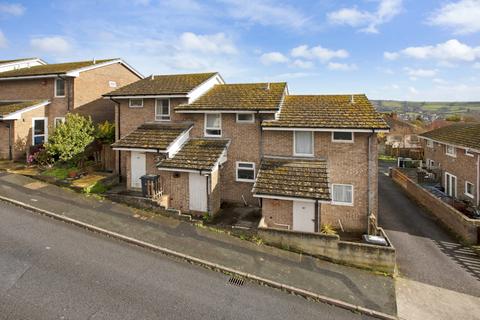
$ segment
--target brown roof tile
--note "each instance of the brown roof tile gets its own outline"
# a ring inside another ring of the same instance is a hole
[[[62,74],[78,69],[114,60],[116,59],[107,59],[105,60],[96,60],[95,63],[91,60],[87,61],[73,62],[50,64],[35,66],[27,68],[23,68],[4,72],[0,73],[0,78],[16,77],[31,76],[52,75],[57,74]]]
[[[326,160],[310,160],[286,159],[264,158],[261,163],[253,190],[254,195],[280,196],[287,197],[315,199],[325,201],[331,201],[328,184],[327,165]]]
[[[264,127],[303,128],[334,128],[357,129],[389,129],[387,125],[380,114],[376,110],[365,95],[354,95],[352,104],[352,95],[290,95],[285,97],[278,120],[264,121],[262,125]]]
[[[179,74],[167,75],[154,75],[153,78],[151,76],[135,82],[118,89],[107,94],[104,96],[120,96],[151,95],[174,94],[187,94],[201,84],[219,73],[214,72],[212,73]]]
[[[193,124],[189,122],[184,123],[145,123],[124,137],[112,144],[112,148],[123,148],[146,149],[154,149],[160,151],[166,151],[171,144],[184,132],[193,126]]]
[[[206,93],[191,104],[183,104],[176,107],[175,111],[196,110],[253,110],[276,111],[280,103],[285,91],[286,83],[258,83],[236,84],[222,84],[216,85]]]
[[[46,100],[33,100],[31,101],[18,101],[14,102],[10,101],[8,102],[4,101],[0,101],[0,118],[29,107],[31,107],[41,103],[46,102]]]
[[[454,124],[444,127],[423,133],[419,136],[431,139],[436,141],[459,146],[473,149],[480,150],[480,123],[462,123],[460,124]]]
[[[173,158],[165,159],[159,162],[157,166],[160,170],[164,168],[182,169],[204,171],[211,171],[228,146],[230,140],[220,139],[190,139]]]

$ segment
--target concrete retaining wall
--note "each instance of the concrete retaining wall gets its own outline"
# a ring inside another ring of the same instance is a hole
[[[385,272],[390,274],[394,274],[396,263],[396,257],[395,250],[392,246],[386,247],[367,244],[342,241],[335,235],[330,236],[314,233],[301,232],[262,227],[260,226],[257,231],[258,235],[267,244],[307,254],[339,263]],[[383,230],[379,229],[380,233],[386,237]]]
[[[480,220],[472,219],[469,218],[451,206],[443,202],[418,184],[398,169],[392,169],[391,175],[393,180],[404,189],[409,196],[427,209],[427,211],[441,221],[443,225],[460,237],[464,241],[469,244],[478,244],[480,241],[479,237],[480,233]]]

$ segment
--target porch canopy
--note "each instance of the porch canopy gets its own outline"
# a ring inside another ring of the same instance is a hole
[[[189,122],[184,122],[180,123],[147,123],[143,124],[133,131],[111,145],[114,150],[135,151],[168,153],[178,145],[182,144],[184,140],[188,139],[189,130],[193,127],[193,123]]]
[[[327,161],[323,159],[308,160],[292,158],[264,158],[261,163],[253,189],[253,193],[255,197],[266,198],[294,200],[296,199],[300,200],[302,199],[317,200],[321,202],[331,202],[331,197],[328,185],[327,165]]]
[[[0,120],[13,120],[20,119],[22,113],[44,106],[48,105],[50,102],[47,100],[33,100],[29,101],[0,101]]]
[[[206,173],[210,173],[227,160],[226,154],[230,141],[226,139],[200,139],[195,138],[190,140],[184,144],[181,148],[173,157],[161,160],[157,165],[157,169],[165,171],[178,171]]]

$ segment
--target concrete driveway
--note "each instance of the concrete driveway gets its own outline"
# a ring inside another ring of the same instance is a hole
[[[440,319],[447,319],[452,316],[456,319],[480,319],[480,257],[469,248],[463,246],[442,227],[426,212],[402,192],[401,188],[394,183],[388,175],[388,167],[394,163],[379,162],[379,224],[384,228],[397,250],[397,262],[400,277],[397,282],[397,305],[400,318],[419,319],[435,318]],[[477,312],[464,314],[457,313],[466,309]]]

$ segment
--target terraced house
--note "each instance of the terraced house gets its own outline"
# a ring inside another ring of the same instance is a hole
[[[322,96],[302,96],[290,95],[285,82],[271,83],[226,84],[218,73],[157,75],[146,78],[104,95],[116,103],[117,140],[112,147],[119,152],[118,171],[125,178],[127,189],[141,188],[140,178],[146,174],[159,175],[162,196],[160,201],[164,206],[186,212],[216,214],[223,203],[230,202],[262,207],[263,223],[268,227],[311,232],[317,232],[322,224],[329,223],[349,231],[366,231],[368,215],[377,215],[377,133],[388,130],[387,125],[364,95]]]
[[[41,144],[48,139],[48,134],[59,122],[63,122],[67,113],[75,112],[90,116],[95,122],[114,121],[114,104],[102,98],[102,94],[110,91],[114,88],[129,84],[143,77],[126,63],[120,59],[96,60],[53,64],[49,64],[38,58],[13,60],[0,61],[0,159],[18,159],[24,157],[31,146]]]
[[[478,187],[480,184],[480,123],[465,123],[451,125],[423,133],[419,136],[423,141],[424,151],[424,155],[427,167],[432,168],[436,168],[441,170],[441,182],[446,194],[454,198],[465,200],[476,206],[480,206],[480,191]]]

